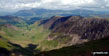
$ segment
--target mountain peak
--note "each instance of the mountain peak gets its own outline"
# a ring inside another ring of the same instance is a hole
[[[63,17],[65,16],[53,16],[50,18],[58,18]]]

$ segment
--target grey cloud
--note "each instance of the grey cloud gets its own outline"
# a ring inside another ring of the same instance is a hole
[[[33,8],[38,8],[53,9],[79,9],[77,8],[83,9],[87,8],[88,9],[94,9],[92,8],[96,9],[100,8],[98,9],[105,9],[109,8],[109,0],[0,0],[0,8],[4,9],[15,10],[28,8],[26,9],[30,8],[28,9]]]

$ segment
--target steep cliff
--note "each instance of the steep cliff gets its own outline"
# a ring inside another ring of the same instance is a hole
[[[109,21],[107,19],[103,18],[86,18],[79,16],[71,16],[65,17],[55,16],[53,17],[46,22],[45,24],[45,28],[47,27],[52,31],[48,38],[48,40],[55,40],[60,39],[59,42],[61,41],[65,41],[62,39],[67,39],[66,41],[68,45],[71,44],[71,45],[74,44],[85,42],[92,40],[96,40],[98,39],[105,38],[103,37],[109,35]]]

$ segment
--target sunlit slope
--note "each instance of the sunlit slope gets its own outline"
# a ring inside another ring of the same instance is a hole
[[[0,35],[9,40],[13,42],[14,43],[21,44],[19,45],[26,46],[28,44],[33,43],[34,44],[38,44],[39,43],[46,38],[49,33],[49,31],[44,29],[43,26],[38,26],[39,22],[37,22],[31,25],[25,25],[22,27],[17,27],[13,25],[9,24],[4,25],[0,27]]]

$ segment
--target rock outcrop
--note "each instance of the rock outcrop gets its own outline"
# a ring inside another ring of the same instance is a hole
[[[49,35],[48,39],[50,40],[54,40],[60,38],[62,37],[60,36],[68,36],[70,37],[66,37],[70,39],[70,43],[71,41],[72,43],[76,41],[73,39],[79,40],[76,42],[86,42],[87,40],[91,41],[89,40],[95,40],[103,38],[105,36],[109,35],[109,21],[107,19],[101,18],[86,18],[79,16],[73,16],[63,17],[56,16],[52,17],[52,18],[48,20],[49,21],[45,23],[45,28],[49,27],[47,28],[51,29],[52,33]],[[80,36],[75,38],[75,35],[78,36]],[[83,41],[84,40],[86,41]]]

